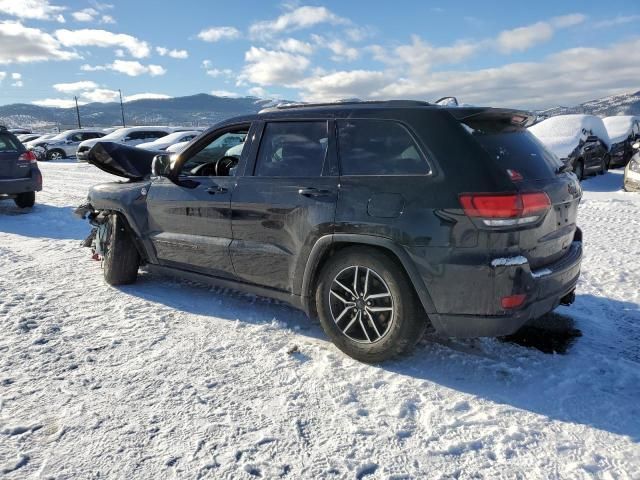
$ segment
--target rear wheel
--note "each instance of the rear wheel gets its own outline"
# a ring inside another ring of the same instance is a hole
[[[578,180],[582,181],[584,178],[584,165],[583,160],[579,159],[576,163],[574,168],[574,172],[578,179]]]
[[[426,317],[412,286],[401,267],[385,254],[375,249],[354,247],[341,251],[329,260],[320,274],[316,295],[316,303],[322,327],[337,347],[349,356],[364,362],[380,362],[410,351],[421,338],[426,327]]]
[[[56,149],[52,149],[54,150],[49,150],[46,155],[47,160],[59,160],[65,158],[65,154],[62,150]]]
[[[140,261],[140,257],[133,240],[126,228],[124,222],[119,216],[114,214],[108,220],[109,231],[107,244],[104,247],[104,256],[103,269],[105,281],[111,285],[117,285],[130,284],[136,282]]]
[[[17,195],[14,199],[15,204],[20,208],[30,208],[34,206],[35,202],[35,192],[25,192]]]

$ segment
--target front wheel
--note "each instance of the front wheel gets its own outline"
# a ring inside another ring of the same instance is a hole
[[[117,215],[113,213],[108,220],[108,230],[106,245],[103,245],[104,255],[103,269],[105,281],[110,285],[117,285],[130,284],[136,282],[140,260],[140,256],[132,238],[125,225],[123,220]]]
[[[316,293],[316,303],[321,324],[326,333],[340,350],[357,360],[369,363],[380,362],[410,351],[421,338],[426,328],[426,316],[407,277],[401,267],[386,254],[375,249],[352,247],[336,253],[321,270]]]
[[[55,149],[53,150],[49,150],[46,155],[46,159],[51,160],[59,160],[65,158],[65,153],[61,150]]]
[[[578,160],[575,165],[574,170],[574,172],[580,182],[584,179],[584,164],[582,160]]]
[[[603,175],[603,174],[607,173],[610,167],[610,156],[608,155],[606,155],[603,157],[601,169],[599,173]]]
[[[14,198],[14,202],[18,208],[30,208],[34,206],[35,202],[35,192],[25,192],[19,194]]]

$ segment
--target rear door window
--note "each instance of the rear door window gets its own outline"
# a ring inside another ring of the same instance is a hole
[[[399,122],[384,120],[358,119],[354,120],[342,120],[337,122],[339,151],[342,175],[424,175],[430,172],[429,166],[417,143],[407,129]]]
[[[16,152],[20,150],[19,143],[16,138],[12,137],[12,136],[5,133],[0,133],[0,152],[4,153],[5,152]]]
[[[321,176],[328,148],[328,125],[326,121],[310,121],[306,122],[275,122],[266,124],[259,149],[255,171],[255,176],[276,177],[316,177]]]

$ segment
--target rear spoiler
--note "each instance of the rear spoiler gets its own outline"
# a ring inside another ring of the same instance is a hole
[[[133,180],[141,180],[151,174],[151,165],[153,158],[158,152],[149,151],[139,148],[126,146],[119,143],[101,141],[95,144],[88,153],[88,163],[89,163],[108,173]]]
[[[472,107],[452,108],[447,111],[456,119],[464,123],[489,122],[493,122],[522,128],[526,128],[534,124],[536,120],[536,115],[527,111],[510,109]]]

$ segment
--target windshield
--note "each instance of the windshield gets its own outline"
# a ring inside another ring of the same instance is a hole
[[[47,139],[54,140],[62,140],[66,139],[69,136],[70,132],[66,131],[50,137]]]
[[[101,138],[101,140],[118,139],[119,139],[129,131],[125,128],[121,128],[114,131],[108,134]]]
[[[173,142],[178,140],[189,133],[190,132],[175,132],[155,140],[151,143],[158,143]]]

